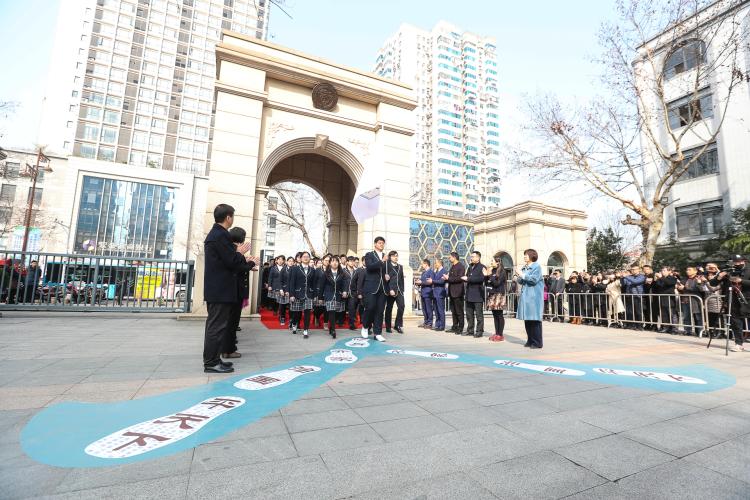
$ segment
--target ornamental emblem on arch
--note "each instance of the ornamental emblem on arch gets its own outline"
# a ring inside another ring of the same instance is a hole
[[[336,107],[338,100],[338,95],[336,90],[332,84],[326,82],[322,82],[317,84],[313,87],[311,97],[312,97],[313,105],[316,109],[321,109],[327,111],[331,111]]]

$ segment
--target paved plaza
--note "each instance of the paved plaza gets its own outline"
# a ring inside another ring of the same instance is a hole
[[[217,381],[225,376],[203,374],[201,362],[203,323],[160,316],[57,315],[6,313],[0,324],[0,498],[208,498],[216,494],[234,498],[374,498],[559,498],[748,499],[750,488],[750,353],[733,353],[727,358],[719,347],[706,350],[704,339],[545,323],[545,348],[539,352],[524,349],[523,324],[509,319],[504,344],[421,330],[408,320],[405,334],[388,337],[392,347],[562,363],[628,365],[658,369],[700,365],[717,369],[738,379],[732,387],[705,393],[664,392],[456,362],[400,356],[365,357],[318,388],[265,417],[196,448],[132,464],[93,468],[60,468],[38,463],[23,452],[19,435],[29,419],[42,409],[66,401],[105,403],[149,397]],[[257,322],[243,321],[236,375],[256,372],[329,349],[335,343],[319,329],[307,342],[284,331],[270,331]],[[77,422],[68,422],[73,433]]]

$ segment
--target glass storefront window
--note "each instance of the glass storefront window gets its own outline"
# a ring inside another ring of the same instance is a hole
[[[175,224],[175,209],[174,205],[176,189],[167,186],[88,176],[84,176],[77,221],[74,252],[102,255],[172,259]]]

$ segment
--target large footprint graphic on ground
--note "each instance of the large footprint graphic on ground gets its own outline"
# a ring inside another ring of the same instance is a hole
[[[677,368],[652,368],[603,365],[584,365],[523,359],[517,360],[468,354],[436,352],[404,349],[359,338],[341,340],[325,351],[259,372],[236,376],[212,383],[141,399],[99,404],[70,402],[62,403],[43,409],[33,417],[22,431],[21,444],[26,453],[39,462],[62,467],[95,467],[119,465],[173,454],[214,440],[228,433],[253,422],[289,404],[322,385],[368,356],[403,356],[430,359],[439,362],[459,362],[495,368],[550,375],[564,379],[581,380],[669,392],[710,392],[734,385],[734,377],[714,369],[697,365]]]

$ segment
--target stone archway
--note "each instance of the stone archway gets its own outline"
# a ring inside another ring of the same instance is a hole
[[[287,157],[279,161],[273,168],[267,178],[267,185],[271,187],[286,181],[301,182],[312,188],[322,197],[328,208],[329,216],[327,232],[327,251],[336,254],[356,254],[358,246],[358,226],[350,210],[355,191],[354,182],[345,169],[328,157],[312,153],[302,153]],[[265,241],[265,236],[261,231],[259,235],[259,241]]]
[[[194,221],[190,228],[197,241],[213,226],[212,210],[218,203],[228,203],[235,208],[235,225],[251,229],[253,252],[257,254],[264,245],[265,207],[270,185],[281,180],[301,179],[323,193],[336,216],[330,227],[335,251],[361,254],[370,248],[375,235],[385,236],[388,248],[399,252],[404,263],[409,261],[409,200],[411,192],[414,121],[412,112],[417,104],[408,85],[343,66],[278,45],[231,32],[224,32],[220,43],[216,45],[217,77],[215,85],[215,106],[208,193],[195,193],[199,203],[205,201],[205,214],[202,221]],[[375,169],[381,177],[380,208],[374,217],[357,226],[350,214],[351,200],[366,168]],[[203,285],[202,256],[196,253],[196,282],[193,296],[194,314],[204,314],[202,291]],[[323,82],[331,85],[335,99],[313,101],[312,87]],[[258,273],[253,273],[252,290],[257,290]],[[304,162],[322,164],[308,170]],[[411,270],[407,268],[406,278],[411,280]]]

